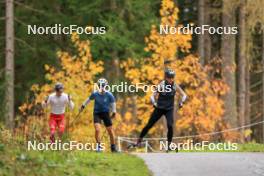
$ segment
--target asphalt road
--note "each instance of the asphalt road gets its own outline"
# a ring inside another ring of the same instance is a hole
[[[143,153],[139,154],[135,154],[145,160],[145,162],[149,168],[152,172],[154,176],[264,176],[264,153],[167,153]]]

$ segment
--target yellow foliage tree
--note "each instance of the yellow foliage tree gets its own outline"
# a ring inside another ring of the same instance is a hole
[[[210,79],[207,74],[209,69],[200,65],[198,58],[192,54],[188,54],[191,47],[191,35],[181,34],[183,33],[167,34],[159,34],[159,27],[153,25],[149,36],[145,38],[146,46],[145,51],[151,52],[151,57],[137,60],[131,58],[124,62],[123,62],[121,66],[124,70],[126,78],[131,81],[132,84],[140,83],[151,84],[158,84],[163,78],[164,68],[167,67],[174,69],[176,72],[176,83],[184,86],[186,92],[188,96],[188,100],[182,109],[178,111],[176,124],[177,134],[183,136],[187,135],[200,134],[220,130],[229,126],[223,122],[222,116],[224,112],[223,103],[220,97],[228,91],[228,87],[223,81],[215,79]],[[161,20],[160,25],[171,27],[181,27],[177,24],[178,14],[178,9],[172,0],[162,0],[161,8],[160,10]],[[135,131],[139,132],[147,122],[152,111],[150,100],[151,91],[137,98],[137,117],[139,121],[139,127],[129,131]],[[160,132],[164,125],[159,124],[149,133],[157,136],[161,136]],[[177,60],[177,54],[179,50],[187,55],[186,57]],[[213,139],[216,137],[206,135],[205,136],[201,136],[197,139]],[[231,135],[223,134],[224,139],[231,139]]]
[[[227,92],[228,88],[222,80],[213,79],[208,76],[209,67],[203,67],[199,64],[199,60],[195,55],[188,54],[191,47],[191,35],[187,35],[179,33],[171,34],[160,34],[157,26],[152,25],[149,36],[145,38],[146,46],[145,51],[151,53],[151,57],[136,59],[129,58],[120,65],[124,69],[125,77],[134,84],[139,83],[143,83],[151,85],[157,85],[163,78],[164,67],[170,67],[176,71],[176,83],[183,85],[188,96],[188,100],[182,109],[178,111],[176,124],[176,128],[179,135],[185,135],[200,134],[225,129],[229,124],[225,124],[222,118],[224,112],[223,103],[219,97]],[[77,34],[72,34],[71,39],[77,51],[74,56],[67,52],[58,51],[57,54],[61,68],[57,69],[48,65],[44,65],[47,73],[45,77],[49,83],[42,85],[33,85],[31,89],[34,94],[34,100],[25,103],[19,107],[22,115],[27,117],[27,121],[23,127],[24,133],[27,136],[39,137],[48,136],[48,117],[42,118],[37,118],[45,116],[43,110],[39,107],[40,103],[53,89],[53,85],[57,82],[62,82],[65,86],[65,91],[72,96],[76,106],[75,111],[67,113],[68,126],[78,112],[78,108],[81,104],[92,91],[95,77],[103,72],[103,61],[95,62],[92,58],[90,50],[90,42],[87,40],[81,40]],[[144,94],[122,96],[117,103],[118,110],[122,116],[118,115],[114,123],[115,130],[117,135],[127,135],[135,132],[139,132],[147,122],[152,111],[152,107],[150,103],[150,99],[151,91]],[[71,137],[76,140],[84,141],[93,139],[92,104],[84,112],[75,127],[70,129]],[[170,27],[181,26],[176,23],[178,18],[178,9],[172,0],[162,0],[160,12],[161,18],[161,25]],[[158,136],[163,135],[164,125],[159,124],[149,133]],[[176,58],[178,51],[184,52],[187,56],[180,59]],[[200,139],[211,139],[215,136],[201,136]],[[221,136],[225,139],[230,139],[230,135],[226,135]],[[170,61],[168,65],[164,65],[165,61]],[[43,127],[41,129],[37,128],[39,126]]]
[[[92,58],[90,50],[90,41],[86,40],[80,40],[79,36],[75,32],[71,37],[72,42],[77,51],[75,56],[70,54],[70,53],[62,51],[58,51],[57,54],[61,67],[58,69],[48,65],[45,65],[45,69],[47,72],[45,76],[48,83],[41,86],[36,84],[31,87],[31,90],[34,94],[34,98],[32,102],[27,102],[20,106],[20,110],[23,116],[27,116],[27,121],[23,127],[26,136],[30,135],[31,136],[37,134],[34,137],[48,136],[48,111],[44,112],[40,107],[40,103],[45,99],[45,97],[53,91],[53,87],[56,82],[60,82],[64,84],[65,90],[66,93],[70,94],[75,104],[74,112],[66,112],[66,121],[67,123],[66,128],[74,119],[78,113],[78,109],[81,105],[84,100],[92,93],[95,76],[103,72],[103,62],[101,61],[95,62]],[[76,140],[82,141],[93,136],[92,109],[92,104],[84,111],[74,127],[69,129],[72,138]],[[37,116],[41,117],[45,116],[43,115],[46,114],[45,118],[37,118]],[[42,126],[42,128],[33,128],[38,127]]]

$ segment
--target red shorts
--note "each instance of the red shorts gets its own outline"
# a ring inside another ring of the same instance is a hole
[[[50,114],[49,125],[51,134],[54,134],[56,132],[56,128],[58,128],[60,133],[63,133],[65,128],[65,125],[64,114],[51,114],[53,113]]]

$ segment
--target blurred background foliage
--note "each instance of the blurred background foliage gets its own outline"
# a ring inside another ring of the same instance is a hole
[[[69,123],[75,116],[81,103],[92,92],[92,85],[97,78],[102,76],[107,78],[111,84],[116,84],[122,81],[128,81],[132,83],[141,82],[148,84],[156,84],[163,78],[163,71],[165,67],[171,67],[176,70],[177,75],[176,82],[184,88],[189,96],[188,102],[184,108],[175,114],[177,125],[175,131],[177,135],[189,135],[221,130],[231,127],[235,127],[262,120],[263,113],[263,79],[262,52],[264,36],[261,27],[263,23],[261,12],[261,0],[246,3],[242,0],[201,0],[197,1],[191,0],[154,0],[150,1],[130,0],[125,1],[109,0],[55,0],[40,1],[34,0],[14,0],[15,9],[14,13],[15,27],[15,106],[16,116],[15,121],[18,133],[22,130],[26,137],[31,136],[35,138],[42,137],[41,133],[47,134],[47,113],[40,108],[39,103],[52,89],[54,83],[61,80],[65,85],[65,91],[71,94],[76,104],[76,109],[72,112],[67,113]],[[118,101],[118,114],[115,124],[117,135],[136,135],[147,120],[151,111],[151,106],[149,100],[149,94],[127,94],[114,93]],[[185,25],[191,23],[196,25],[207,24],[214,26],[238,26],[240,34],[227,38],[218,34],[210,35],[161,35],[157,32],[159,24],[167,24],[171,26]],[[107,31],[105,35],[27,35],[27,25],[52,26],[57,23],[66,26],[73,24],[81,26],[106,26]],[[68,133],[80,140],[93,136],[92,121],[92,106],[88,108],[76,125],[76,129],[68,129]],[[212,140],[245,140],[262,141],[264,137],[263,126],[259,125],[240,132],[240,138],[234,133],[211,137]],[[0,106],[4,107],[4,92],[5,88],[4,77],[4,71],[5,59],[0,59]],[[5,58],[5,24],[5,20],[1,18],[0,33],[0,57]],[[159,136],[163,135],[164,122],[163,121],[152,131],[151,136]],[[0,17],[5,16],[5,4],[0,2]],[[164,65],[164,60],[170,60],[170,65]],[[245,92],[240,90],[241,85],[246,87]],[[241,71],[245,71],[245,76],[241,78]],[[245,41],[241,41],[241,36],[246,36]],[[241,64],[240,59],[244,59],[246,64]],[[4,113],[4,108],[0,108],[0,113]],[[244,21],[247,27],[241,26]],[[241,105],[241,101],[245,101],[245,105]],[[4,121],[3,115],[0,121]],[[240,45],[245,42],[245,46]]]

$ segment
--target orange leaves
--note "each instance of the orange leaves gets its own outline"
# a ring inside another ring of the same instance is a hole
[[[80,40],[79,35],[75,32],[74,33],[73,32],[71,36],[71,40],[74,44],[78,44]]]
[[[200,134],[215,131],[216,127],[218,126],[218,122],[223,122],[222,118],[224,111],[223,107],[223,103],[219,95],[226,92],[224,89],[226,88],[225,83],[219,80],[210,80],[206,73],[205,69],[203,69],[199,63],[198,59],[190,55],[185,58],[182,62],[177,62],[179,75],[178,74],[178,78],[187,86],[185,90],[188,96],[188,102],[179,113],[181,115],[181,119],[185,119],[177,121],[178,130],[182,132],[185,131],[188,135],[190,131],[186,129],[187,121],[191,124],[188,124],[195,127],[192,131]],[[201,136],[201,139],[210,139],[210,136]],[[180,76],[184,76],[184,77],[180,79]]]
[[[103,62],[101,61],[97,62],[93,61],[90,51],[90,42],[86,40],[83,42],[75,32],[71,37],[71,40],[76,49],[78,54],[74,55],[68,52],[62,51],[57,51],[57,56],[60,63],[60,69],[56,68],[56,69],[49,65],[44,65],[46,72],[45,77],[48,81],[48,83],[41,86],[39,85],[32,85],[31,90],[34,94],[34,98],[33,101],[28,102],[19,107],[20,112],[25,116],[28,116],[28,122],[24,125],[31,129],[30,123],[31,124],[32,118],[34,118],[40,114],[43,114],[43,109],[40,108],[40,103],[53,91],[53,87],[56,82],[62,82],[65,88],[65,92],[71,95],[75,104],[75,108],[74,112],[70,113],[66,113],[68,121],[72,121],[75,116],[78,112],[78,108],[82,103],[88,96],[92,92],[93,86],[93,82],[96,75],[103,72]],[[84,139],[84,136],[88,134],[93,134],[92,130],[92,124],[89,122],[90,128],[87,128],[87,118],[91,119],[92,109],[92,103],[83,114],[79,122],[78,127],[73,130],[72,133],[75,136],[79,136],[78,140],[79,139]],[[48,125],[43,123],[42,124],[35,124],[37,125]]]
[[[222,96],[223,95],[224,95],[229,91],[229,87],[222,81],[218,80],[215,80],[211,82],[212,86],[212,88],[214,91],[215,92]]]
[[[168,10],[174,8],[174,2],[170,0],[163,0],[161,4],[162,10]]]
[[[26,115],[26,110],[27,112],[28,108],[29,105],[25,103],[23,104],[19,107],[19,111],[23,114],[21,115]]]
[[[49,65],[45,64],[44,67],[47,72],[50,68]]]
[[[38,91],[39,89],[39,85],[35,84],[31,86],[31,91]]]
[[[184,89],[188,96],[188,100],[181,110],[178,111],[178,119],[176,128],[180,134],[185,135],[198,134],[210,132],[214,131],[219,128],[225,128],[222,118],[224,111],[223,106],[223,102],[220,97],[228,91],[226,84],[221,80],[217,80],[211,79],[208,75],[206,68],[200,65],[199,60],[196,56],[190,54],[179,60],[176,57],[179,48],[182,52],[188,53],[191,46],[191,35],[184,35],[180,33],[170,34],[159,34],[158,28],[153,25],[149,36],[145,37],[146,46],[145,51],[147,52],[151,52],[151,58],[145,58],[140,61],[129,59],[122,64],[122,68],[124,69],[126,78],[130,80],[133,83],[142,82],[152,84],[156,84],[163,79],[164,64],[164,60],[169,60],[172,62],[166,66],[176,70],[176,82],[181,85],[184,85],[185,89]],[[163,0],[160,11],[161,17],[161,25],[166,25],[169,27],[177,27],[176,24],[178,17],[178,8],[176,8],[172,0]],[[137,116],[141,127],[148,122],[152,109],[149,100],[150,92],[137,98]],[[199,139],[208,139],[213,138],[212,136],[203,136]],[[162,129],[159,125],[154,128]],[[154,129],[152,132],[157,133]]]
[[[188,98],[182,109],[178,111],[176,127],[180,135],[200,134],[226,128],[228,125],[224,124],[222,120],[222,116],[224,112],[223,103],[220,96],[225,94],[229,89],[222,80],[216,80],[208,76],[208,70],[201,66],[197,57],[188,53],[191,46],[191,35],[185,35],[180,33],[170,34],[159,34],[159,27],[152,25],[149,37],[145,37],[146,46],[144,50],[152,55],[148,57],[139,59],[129,58],[120,64],[125,76],[132,84],[143,83],[151,85],[156,85],[163,79],[164,65],[164,60],[170,60],[171,64],[165,65],[176,71],[176,83],[183,86]],[[37,85],[33,85],[31,89],[35,96],[34,102],[24,104],[19,108],[23,115],[27,114],[28,110],[36,108],[36,105],[42,101],[53,89],[53,83],[60,81],[65,85],[65,91],[71,95],[75,103],[78,108],[92,90],[95,77],[99,74],[103,72],[103,61],[95,62],[92,57],[90,47],[90,41],[86,40],[80,40],[79,34],[75,33],[71,35],[71,40],[77,52],[74,56],[70,53],[58,50],[57,54],[60,64],[60,69],[52,67],[48,65],[43,66],[47,72],[46,77],[49,83],[41,86]],[[117,105],[118,109],[122,111],[122,117],[118,114],[116,118],[117,130],[116,132],[121,135],[126,135],[131,132],[138,132],[147,122],[153,109],[149,99],[151,92],[142,94],[120,97]],[[160,11],[161,19],[160,24],[170,27],[181,27],[177,24],[178,16],[178,9],[175,5],[173,0],[162,0],[162,5]],[[84,112],[81,117],[79,122],[71,134],[79,140],[84,140],[84,136],[93,136],[93,130],[91,121],[92,113],[92,103]],[[164,129],[163,123],[160,123],[150,132],[155,135],[160,134],[156,129]],[[177,54],[179,50],[183,52],[187,55],[185,58],[178,59]],[[67,117],[71,121],[78,111],[77,107],[74,112]],[[230,71],[235,68],[229,68]],[[229,136],[223,136],[228,139]]]

